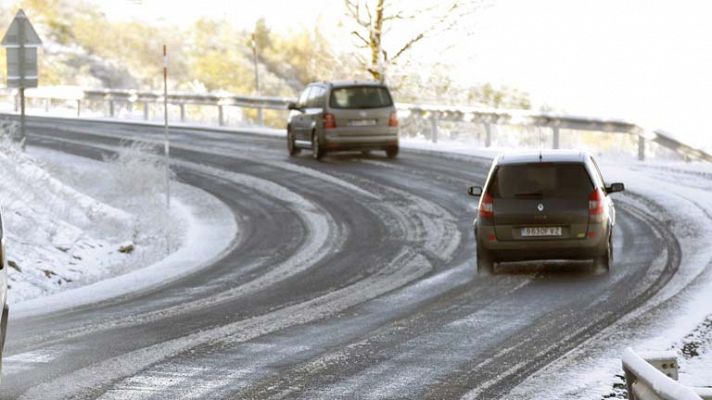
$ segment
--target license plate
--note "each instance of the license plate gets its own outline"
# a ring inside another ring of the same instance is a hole
[[[376,120],[374,119],[365,119],[361,120],[350,120],[348,123],[349,126],[358,127],[368,126],[372,126],[376,125]]]
[[[554,237],[562,235],[562,227],[525,227],[521,229],[521,237]]]

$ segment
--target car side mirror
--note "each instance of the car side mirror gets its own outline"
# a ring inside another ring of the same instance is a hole
[[[610,194],[611,193],[621,192],[625,190],[625,187],[623,183],[612,183],[611,185],[605,188],[606,193]]]
[[[301,111],[301,110],[297,105],[295,102],[289,102],[287,105],[287,109],[290,110],[296,110]]]
[[[482,187],[476,186],[470,186],[468,189],[468,195],[475,197],[479,197],[482,195],[483,191]]]

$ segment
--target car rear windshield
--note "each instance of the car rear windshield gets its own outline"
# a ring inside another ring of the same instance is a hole
[[[330,98],[330,107],[344,109],[360,109],[388,107],[393,105],[393,101],[387,88],[379,86],[354,86],[350,87],[346,87],[333,89]]]
[[[575,163],[530,163],[532,164],[509,165],[498,166],[489,189],[490,195],[496,198],[539,198],[544,197],[567,198],[586,198],[593,189],[593,185],[586,169],[583,164]]]

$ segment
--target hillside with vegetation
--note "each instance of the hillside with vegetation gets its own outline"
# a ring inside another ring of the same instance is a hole
[[[44,42],[40,57],[40,85],[66,85],[99,88],[158,90],[162,87],[162,45],[168,45],[170,70],[169,87],[172,91],[197,92],[227,92],[241,94],[255,94],[252,36],[259,51],[259,62],[261,94],[271,96],[295,97],[306,83],[317,80],[344,79],[371,79],[369,69],[357,55],[362,49],[355,46],[352,52],[337,52],[319,28],[297,28],[284,33],[272,31],[265,19],[258,20],[252,29],[240,29],[225,20],[203,18],[185,26],[147,23],[140,21],[115,21],[108,18],[91,2],[80,0],[27,0],[0,6],[0,21],[7,26],[20,6],[25,10]],[[513,108],[530,108],[528,94],[510,88],[496,87],[486,83],[475,87],[459,87],[448,77],[448,67],[441,65],[412,65],[410,73],[388,80],[399,101],[413,103],[431,102]],[[0,67],[0,80],[5,81],[5,69]],[[0,63],[5,64],[5,52],[0,52]]]

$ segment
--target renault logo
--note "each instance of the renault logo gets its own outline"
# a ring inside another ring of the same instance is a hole
[[[542,212],[544,209],[544,205],[541,203],[539,203],[537,207],[538,211]]]

